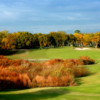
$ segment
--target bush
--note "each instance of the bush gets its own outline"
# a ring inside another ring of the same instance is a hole
[[[26,75],[28,74],[20,74],[6,70],[2,69],[1,71],[0,69],[0,90],[11,89],[16,89],[29,88],[31,86],[31,82],[28,76]]]
[[[67,60],[59,59],[54,59],[38,63],[35,63],[23,60],[12,60],[7,58],[3,56],[0,56],[0,88],[1,90],[15,88],[21,88],[38,87],[56,86],[65,86],[78,85],[75,82],[75,78],[78,77],[85,76],[89,74],[88,70],[82,65],[85,65],[94,63],[96,62],[88,57],[81,57],[78,59],[65,59]]]
[[[12,66],[17,66],[21,65],[22,60],[12,60],[5,57],[1,55],[0,58],[0,67],[7,67],[11,65]]]
[[[87,56],[81,56],[79,60],[83,62],[85,66],[86,65],[93,64],[96,62],[92,59],[91,59]]]
[[[31,86],[36,87],[45,87],[58,86],[70,86],[75,84],[74,77],[72,75],[68,74],[65,76],[63,76],[59,78],[60,77],[56,77],[50,76],[46,77],[37,75],[33,80],[32,83],[34,84]]]
[[[73,68],[72,66],[74,76],[76,77],[80,77],[85,76],[89,74],[88,70],[84,67],[80,66],[74,66]]]
[[[76,59],[68,59],[63,62],[67,63],[71,63],[73,65],[84,65],[83,61]]]

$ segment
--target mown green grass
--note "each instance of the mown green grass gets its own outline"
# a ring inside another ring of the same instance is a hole
[[[80,84],[78,86],[64,87],[57,87],[41,88],[37,88],[21,90],[11,91],[6,91],[0,92],[0,100],[100,100],[100,50],[98,49],[94,49],[83,51],[76,51],[71,47],[72,48],[66,47],[62,47],[64,48],[45,49],[37,50],[30,50],[28,51],[29,55],[27,54],[25,54],[27,58],[35,59],[49,58],[47,59],[56,58],[65,58],[63,59],[70,58],[78,58],[80,56],[86,56],[86,55],[94,59],[96,59],[96,64],[92,65],[86,65],[87,69],[91,72],[91,74],[87,76],[79,78],[78,80],[80,80]],[[13,56],[10,57],[13,58]],[[24,53],[23,54],[24,56]],[[20,57],[20,54],[19,55]]]
[[[32,49],[26,50],[24,51],[23,49],[23,52],[19,50],[16,54],[10,55],[6,57],[8,57],[14,59],[47,59],[60,58],[64,59],[71,58],[77,58],[81,56],[88,56],[94,59],[100,59],[100,49],[96,49],[90,48],[90,50],[78,51],[80,50],[74,50],[74,48],[72,47],[59,47],[61,48],[56,48],[42,49]]]

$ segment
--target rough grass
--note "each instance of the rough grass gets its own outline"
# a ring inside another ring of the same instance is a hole
[[[47,49],[45,53],[46,53],[47,53],[46,57],[49,58],[54,58],[52,57],[61,58],[76,58],[80,56],[88,56],[92,58],[97,60],[97,63],[93,65],[86,65],[86,67],[90,70],[91,74],[92,75],[86,76],[81,78],[81,82],[79,86],[69,87],[60,87],[44,88],[37,88],[21,90],[16,90],[0,92],[0,100],[32,100],[100,100],[100,49],[93,49],[85,51],[75,51],[71,48],[67,47],[62,47],[64,48]],[[34,58],[37,56],[35,55],[37,51],[36,50],[32,50],[29,54],[34,54],[35,56],[31,55],[27,55],[29,58],[33,56]],[[44,58],[45,58],[45,55],[42,54]],[[43,53],[40,49],[38,52],[41,51]],[[39,58],[43,58],[41,57],[39,56]],[[46,49],[42,50],[45,51],[45,50]],[[10,57],[13,58],[13,56]]]

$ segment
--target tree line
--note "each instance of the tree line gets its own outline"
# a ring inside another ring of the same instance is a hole
[[[29,32],[19,32],[9,33],[9,32],[5,30],[0,32],[0,50],[2,50],[9,49],[7,50],[16,49],[25,49],[36,48],[53,47],[70,46],[82,47],[86,47],[86,46],[90,47],[94,47],[96,48],[100,47],[100,32],[92,33],[80,33],[76,32],[73,34],[67,34],[66,32],[62,31],[55,32],[51,32],[48,34],[37,33],[33,34]]]

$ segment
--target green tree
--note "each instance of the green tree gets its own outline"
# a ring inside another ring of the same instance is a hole
[[[75,30],[74,33],[81,33],[81,31],[79,30]]]
[[[54,47],[58,46],[57,34],[56,36],[57,33],[55,32],[50,32],[49,35],[49,40],[50,46],[54,46]]]
[[[59,46],[64,46],[64,44],[66,40],[66,32],[62,31],[59,31],[57,32],[58,36],[58,40]]]
[[[0,49],[2,46],[2,39],[6,37],[8,33],[8,31],[4,30],[5,31],[1,31],[0,34]]]
[[[16,48],[24,48],[22,49],[27,48],[32,48],[33,46],[33,35],[31,33],[27,32],[17,32],[18,36],[17,37],[16,44]]]
[[[2,42],[2,44],[1,48],[4,49],[14,49],[15,48],[15,44],[13,43],[15,43],[15,39],[14,34],[7,34],[6,37],[3,38],[1,44]]]
[[[68,34],[68,45],[71,46],[71,45],[74,46],[76,45],[76,37],[72,34]]]
[[[38,36],[39,38],[39,34],[35,34],[37,33],[33,34],[33,45],[32,43],[33,47],[34,48],[40,47],[39,40]]]
[[[46,46],[47,44],[47,36],[45,34],[41,34],[40,32],[38,39],[39,39],[39,43],[41,48]]]

